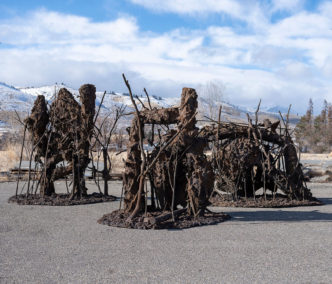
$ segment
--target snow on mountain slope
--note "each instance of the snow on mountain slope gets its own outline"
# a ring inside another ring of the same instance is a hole
[[[38,95],[43,95],[50,104],[54,98],[54,95],[62,88],[66,88],[78,99],[79,91],[62,84],[55,84],[47,86],[37,87],[26,87],[26,88],[10,86],[4,83],[0,83],[0,110],[7,111],[11,111],[15,110],[21,112],[28,112],[31,110],[34,101]],[[239,107],[222,101],[222,121],[247,122],[247,112],[253,118],[255,110],[244,107]],[[123,93],[108,92],[105,96],[102,108],[102,111],[106,112],[113,109],[114,106],[124,105],[127,106],[127,111],[133,111],[133,107],[130,99],[129,94]],[[174,98],[163,98],[155,96],[150,96],[151,104],[154,107],[168,107],[178,105],[180,104],[180,97]],[[199,106],[200,118],[204,119],[204,116],[210,116],[211,104],[202,97],[199,97]],[[274,120],[279,119],[279,115],[276,113],[276,109],[274,108],[269,111],[264,109],[259,115],[260,120],[267,118]],[[104,92],[98,91],[96,93],[96,105],[99,106]],[[147,97],[140,95],[139,98],[147,108],[149,107]],[[213,105],[215,112],[218,107],[218,103]],[[294,122],[295,124],[299,117],[294,117]],[[136,100],[139,107],[141,107],[141,103],[137,100]],[[216,118],[216,113],[215,113],[214,118]]]
[[[46,99],[50,102],[53,100],[54,96],[61,88],[65,88],[73,94],[77,98],[79,94],[79,91],[69,87],[63,84],[53,84],[55,85],[46,86],[35,88],[36,87],[23,88],[19,88],[20,91],[35,98],[38,95],[44,95]],[[108,110],[112,109],[115,105],[124,105],[132,109],[132,104],[130,99],[129,94],[122,93],[108,92],[106,94],[102,105],[105,110],[108,109]],[[152,106],[168,107],[172,104],[172,100],[167,100],[153,96],[150,97]],[[98,91],[96,93],[96,105],[99,106],[101,102],[104,92]],[[139,96],[140,100],[148,107],[148,102],[146,96]]]
[[[12,86],[0,82],[0,111],[15,111],[13,110],[22,111],[29,111],[34,101],[34,97],[27,95],[20,90]]]
[[[72,93],[76,93],[76,90],[73,89],[64,85],[65,84],[55,84],[53,85],[37,87],[30,87],[24,88],[18,87],[19,90],[28,95],[30,95],[34,97],[34,98],[38,96],[39,95],[44,95],[46,99],[46,100],[51,101],[56,93],[62,88],[65,88]]]
[[[10,126],[7,122],[0,120],[0,136],[4,133],[8,132],[9,131],[11,127]]]

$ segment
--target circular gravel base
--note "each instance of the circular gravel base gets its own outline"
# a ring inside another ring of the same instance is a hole
[[[210,198],[211,206],[224,207],[233,207],[256,208],[283,208],[287,207],[310,206],[318,206],[324,203],[313,197],[309,200],[289,200],[285,195],[277,194],[274,199],[272,195],[267,195],[266,198],[262,195],[256,196],[255,199],[252,197],[246,199],[245,197],[238,197],[238,200],[229,200],[230,196],[215,196]]]
[[[224,221],[230,219],[230,216],[224,213],[217,213],[209,212],[202,216],[194,217],[184,213],[178,217],[173,222],[172,218],[160,223],[152,224],[146,220],[148,219],[166,214],[168,214],[171,212],[148,212],[147,215],[142,214],[132,219],[130,223],[127,222],[127,218],[128,218],[130,214],[124,212],[124,210],[116,210],[111,213],[105,215],[97,221],[100,224],[123,228],[140,229],[146,230],[147,229],[182,229],[200,226],[207,225],[213,225]]]
[[[10,197],[8,200],[9,203],[16,203],[20,205],[36,205],[59,206],[64,206],[81,205],[97,203],[115,201],[116,197],[111,195],[107,196],[103,195],[99,193],[92,193],[82,197],[81,199],[70,199],[70,194],[54,194],[50,196],[40,196],[39,194],[26,196],[25,194],[22,194],[15,196]]]

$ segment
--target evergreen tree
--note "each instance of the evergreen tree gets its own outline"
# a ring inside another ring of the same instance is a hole
[[[329,151],[332,144],[332,107],[325,99],[320,115],[315,117],[313,111],[313,102],[311,98],[309,101],[308,108],[305,115],[301,117],[295,129],[295,136],[296,140],[299,144],[301,150],[306,151],[308,150],[320,153]]]
[[[328,107],[327,125],[327,136],[328,144],[331,145],[332,143],[332,107],[330,104]]]
[[[322,121],[321,132],[322,141],[326,146],[326,150],[329,150],[329,146],[328,131],[328,110],[329,106],[327,101],[325,100],[324,99],[323,108],[321,112],[321,117]]]
[[[308,126],[307,120],[306,116],[302,116],[296,126],[294,134],[295,134],[296,141],[298,142],[301,151],[302,151],[306,152],[307,148],[306,137],[306,130]]]

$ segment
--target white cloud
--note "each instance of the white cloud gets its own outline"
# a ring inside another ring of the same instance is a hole
[[[304,0],[273,0],[272,3],[272,12],[279,11],[294,11],[300,9],[303,5]]]
[[[297,80],[300,82],[304,80],[309,80],[313,78],[314,78],[313,71],[311,67],[307,64],[306,64],[299,62],[289,62],[289,63],[279,70],[278,73],[287,80],[291,79],[293,82]]]
[[[211,80],[221,81],[225,84],[229,99],[235,103],[245,103],[256,104],[260,97],[268,103],[285,104],[292,103],[299,108],[305,109],[308,98],[315,96],[332,100],[332,84],[329,79],[331,74],[332,24],[329,14],[324,13],[331,7],[322,5],[316,13],[298,12],[276,23],[268,22],[263,14],[261,6],[253,5],[248,15],[244,16],[243,7],[236,8],[237,2],[231,1],[207,1],[205,10],[211,9],[213,3],[224,3],[223,8],[218,4],[216,8],[228,14],[233,4],[236,9],[232,13],[251,20],[252,28],[246,33],[239,33],[230,27],[213,26],[200,30],[178,29],[159,34],[141,30],[134,17],[121,17],[113,21],[95,22],[83,17],[44,10],[39,10],[18,18],[14,18],[0,22],[0,41],[11,46],[0,48],[0,81],[22,85],[33,85],[61,82],[77,87],[82,83],[88,82],[95,83],[99,89],[125,90],[121,78],[121,73],[125,72],[136,90],[140,90],[144,87],[151,88],[152,93],[171,96],[179,95],[181,86],[197,86]],[[178,9],[178,1],[159,2],[159,9]],[[193,1],[192,12],[198,11],[202,1]],[[132,0],[150,7],[153,1]],[[256,13],[259,17],[249,19]]]
[[[322,36],[332,36],[331,25],[332,21],[330,17],[323,16],[320,14],[304,12],[301,12],[285,19],[272,26],[270,30],[270,34],[278,34],[284,37],[314,37],[316,38]]]
[[[326,76],[326,78],[332,78],[332,55],[330,56],[329,56],[326,60],[324,65],[322,69],[324,76]]]
[[[228,0],[208,0],[204,1],[196,0],[170,0],[166,1],[160,0],[129,0],[134,3],[141,5],[145,7],[156,11],[167,12],[172,12],[182,14],[200,13],[207,12],[223,12],[239,18],[243,16],[244,10],[241,4],[236,1]]]
[[[263,23],[267,21],[265,14],[260,5],[253,1],[227,0],[167,0],[169,1],[161,0],[130,0],[132,3],[140,5],[148,9],[158,12],[169,12],[184,15],[189,15],[194,16],[202,14],[208,14],[213,13],[226,14],[234,18],[245,22],[258,29],[263,27]]]
[[[10,44],[49,44],[59,45],[64,44],[66,45],[79,42],[86,44],[93,44],[100,40],[104,43],[106,42],[111,43],[114,41],[118,43],[122,42],[127,43],[130,38],[136,33],[138,28],[134,18],[120,18],[111,22],[94,23],[87,18],[73,15],[69,15],[45,10],[38,10],[23,18],[16,18],[0,23],[0,36],[3,41]]]
[[[318,8],[318,9],[320,13],[329,17],[331,16],[332,12],[332,2],[330,1],[326,1],[322,3],[321,4]]]
[[[272,13],[279,11],[295,11],[300,9],[303,5],[304,0],[272,0],[271,4],[266,3],[261,5],[258,1],[254,1],[250,0],[246,1],[236,0],[207,0],[203,1],[199,0],[170,0],[166,1],[162,0],[128,0],[131,2],[157,12],[167,12],[185,15],[193,15],[210,13],[223,13],[229,15],[234,18],[249,22],[254,22],[262,24],[262,20],[266,19],[265,14]]]

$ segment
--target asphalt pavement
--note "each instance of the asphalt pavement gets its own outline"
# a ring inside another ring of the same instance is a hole
[[[192,228],[183,230],[163,230],[147,231],[116,228],[98,224],[97,219],[119,207],[119,201],[108,203],[66,207],[24,206],[7,203],[7,199],[15,193],[15,183],[0,183],[0,283],[332,283],[332,184],[309,184],[314,195],[325,202],[325,206],[275,209],[222,208],[211,208],[215,210],[224,211],[232,216],[231,220],[216,225]],[[110,182],[110,193],[120,197],[121,182]],[[56,184],[56,190],[64,190],[64,184],[60,182]],[[89,183],[88,188],[95,189],[93,184]]]

